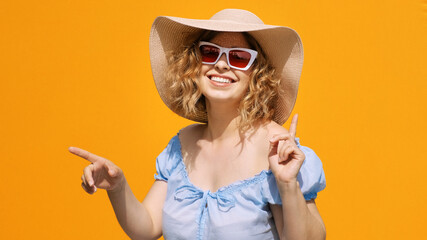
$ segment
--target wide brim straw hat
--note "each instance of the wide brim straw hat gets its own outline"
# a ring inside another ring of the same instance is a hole
[[[185,44],[189,36],[193,36],[199,32],[201,33],[205,30],[224,32],[246,32],[256,39],[263,50],[267,58],[281,76],[281,83],[282,93],[278,96],[275,106],[273,120],[281,125],[285,123],[289,116],[295,104],[303,62],[303,48],[301,40],[298,34],[292,28],[281,26],[267,25],[259,18],[254,14],[246,10],[232,9],[226,9],[217,13],[208,20],[190,19],[166,16],[161,16],[157,17],[152,25],[149,42],[150,56],[152,71],[155,83],[160,96],[167,106],[181,116],[197,122],[207,122],[207,113],[196,116],[188,117],[183,113],[175,111],[172,102],[168,93],[171,83],[166,82],[165,74],[168,68],[167,53],[176,50]]]

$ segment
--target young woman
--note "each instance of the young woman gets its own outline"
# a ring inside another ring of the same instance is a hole
[[[150,52],[154,79],[160,95],[167,106],[181,116],[202,123],[192,125],[180,130],[157,159],[155,181],[142,204],[133,195],[121,169],[108,160],[78,148],[71,147],[69,151],[92,162],[83,170],[82,187],[91,195],[98,188],[106,189],[118,220],[125,232],[133,239],[156,239],[162,235],[167,239],[325,239],[325,228],[314,201],[318,192],[326,186],[321,162],[312,150],[299,144],[299,140],[295,138],[297,119],[295,114],[289,132],[281,126],[288,118],[295,102],[302,63],[302,46],[299,36],[290,28],[266,25],[255,15],[244,10],[228,9],[219,12],[208,20],[198,20],[169,17],[158,17],[153,24],[150,39]]]

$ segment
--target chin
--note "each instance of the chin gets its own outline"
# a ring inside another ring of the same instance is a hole
[[[212,91],[208,91],[203,93],[203,94],[205,97],[205,99],[211,103],[219,103],[223,104],[226,103],[234,105],[239,105],[242,98],[243,98],[243,94],[236,94],[233,92],[227,92]]]

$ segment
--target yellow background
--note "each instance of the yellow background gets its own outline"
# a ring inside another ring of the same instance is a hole
[[[77,146],[110,159],[122,168],[136,195],[142,200],[153,181],[156,157],[179,129],[191,123],[172,113],[159,98],[152,79],[148,50],[148,40],[151,24],[156,16],[163,15],[193,18],[208,18],[223,8],[243,8],[254,12],[267,24],[290,26],[298,31],[304,43],[305,59],[297,103],[293,112],[300,115],[298,133],[302,143],[314,149],[323,161],[328,187],[317,198],[318,207],[327,227],[328,239],[418,239],[425,236],[427,156],[425,139],[427,74],[427,0],[344,1],[340,0],[281,0],[255,1],[251,0],[181,1],[162,0],[146,1],[74,1],[68,0],[18,1],[0,1],[0,185],[0,239],[127,239],[116,220],[104,190],[90,197],[80,187],[80,177],[87,162],[68,153],[67,146]]]

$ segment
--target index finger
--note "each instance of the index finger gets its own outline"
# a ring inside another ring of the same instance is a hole
[[[74,154],[87,160],[92,163],[94,163],[103,158],[102,157],[98,156],[87,151],[76,147],[69,147],[68,149],[70,153]]]
[[[295,114],[292,119],[292,121],[290,125],[289,132],[292,137],[295,138],[296,135],[296,131],[298,119],[298,114]]]

